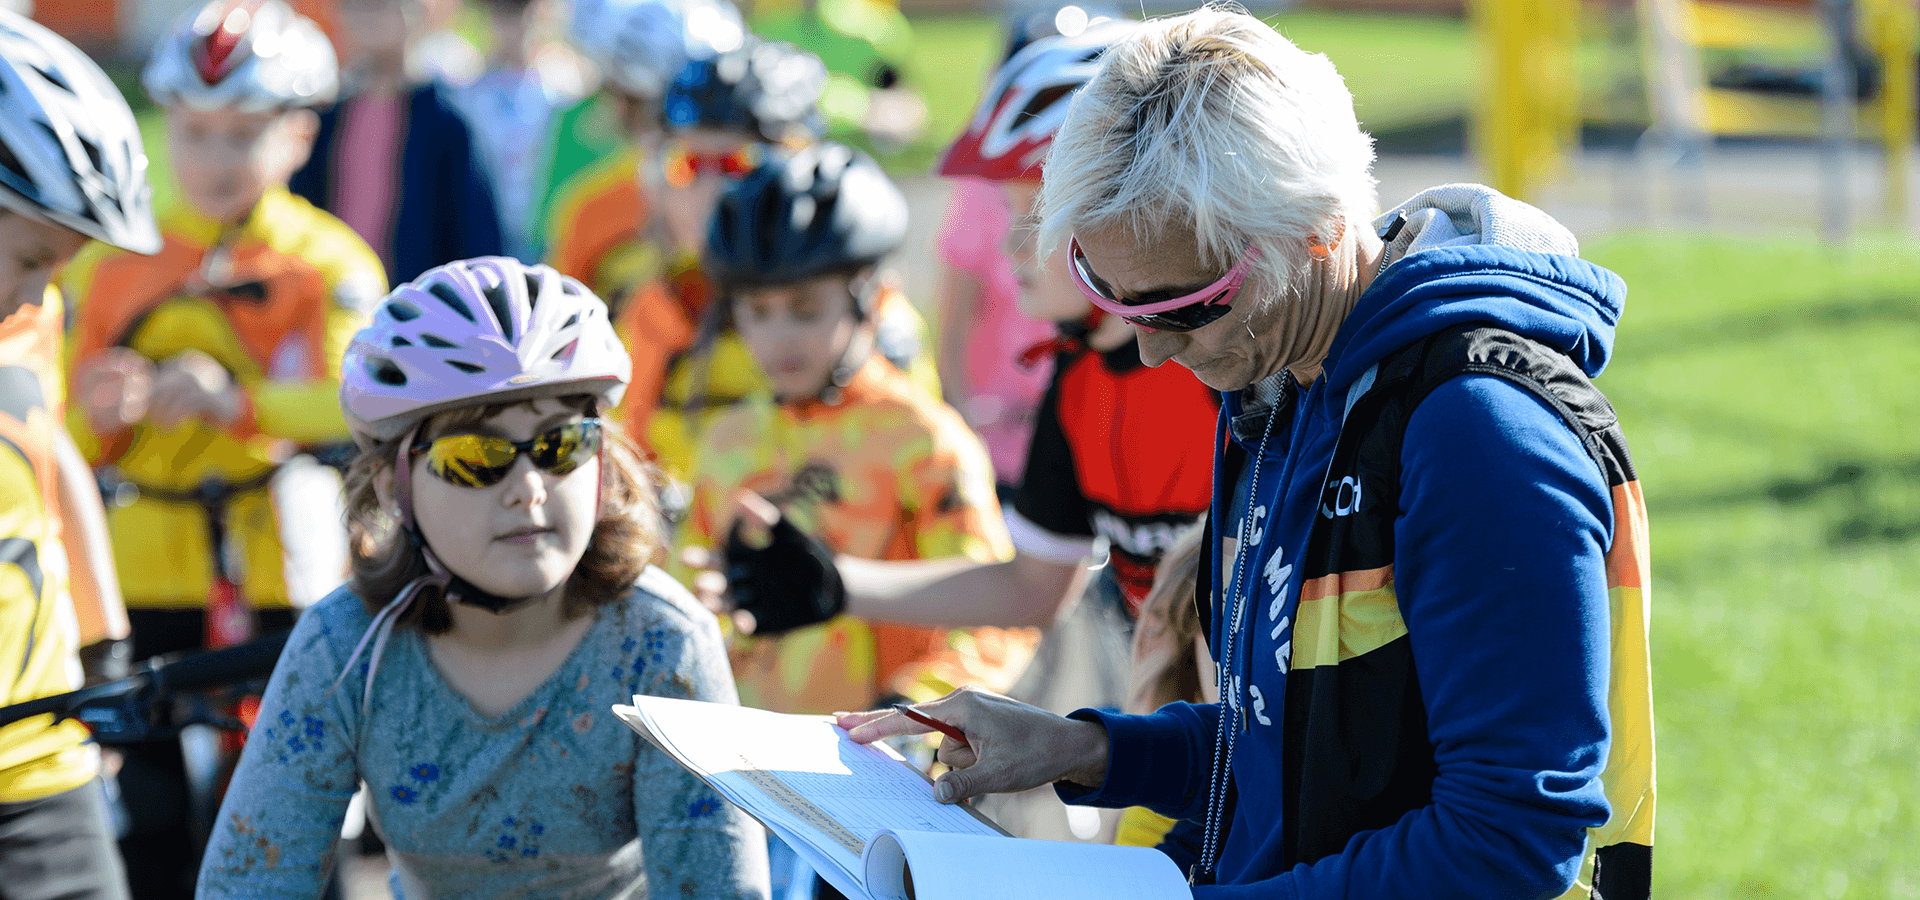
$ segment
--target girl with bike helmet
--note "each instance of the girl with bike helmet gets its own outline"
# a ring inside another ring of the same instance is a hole
[[[0,471],[0,545],[8,549],[0,580],[0,693],[9,704],[61,693],[75,688],[76,638],[62,611],[73,607],[83,628],[78,640],[103,659],[118,657],[125,631],[96,485],[62,427],[63,296],[48,280],[92,239],[150,254],[159,247],[146,175],[147,161],[133,113],[106,75],[80,51],[48,29],[12,12],[0,12],[0,261]],[[106,900],[128,896],[98,777],[98,756],[83,747],[88,732],[79,723],[38,716],[0,729],[0,870],[8,896],[54,896]],[[76,560],[70,583],[62,546]]]
[[[733,326],[771,382],[772,396],[760,395],[721,413],[701,437],[692,505],[683,536],[686,544],[732,558],[752,554],[736,532],[736,496],[752,491],[780,507],[787,540],[810,533],[832,552],[887,559],[967,557],[987,563],[1011,553],[983,446],[953,411],[875,351],[878,309],[893,292],[878,278],[877,264],[902,244],[907,230],[906,200],[873,159],[831,142],[768,161],[722,195],[709,232],[704,265],[724,289]],[[754,636],[740,638],[733,657],[744,702],[783,712],[824,713],[895,695],[927,700],[961,684],[983,682],[1004,689],[1027,659],[1035,635],[987,629],[971,636],[934,628],[881,625],[846,616],[798,628],[754,598],[765,586],[743,578],[730,586],[733,604],[756,615]]]
[[[350,797],[364,781],[404,896],[763,897],[767,889],[761,830],[607,712],[639,693],[732,703],[735,696],[715,620],[666,574],[650,565],[663,541],[652,485],[634,453],[599,417],[627,390],[629,363],[597,296],[551,269],[496,257],[449,263],[390,293],[347,352],[340,400],[362,450],[348,474],[354,579],[304,615],[287,644],[208,848],[201,897],[314,897]]]
[[[1047,340],[1054,332],[1054,323],[1021,312],[1021,285],[1007,246],[1015,221],[1000,183],[975,174],[944,171],[953,191],[936,243],[940,268],[935,304],[939,318],[938,361],[943,392],[987,443],[1006,497],[1017,483],[1051,367],[1045,359],[1024,359],[1024,350]],[[1063,26],[1076,35],[1103,19],[1120,20],[1118,10],[1052,1],[1013,3],[1006,16],[1008,60],[1034,41],[1060,34]]]

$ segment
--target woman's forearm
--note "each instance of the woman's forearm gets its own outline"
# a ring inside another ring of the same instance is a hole
[[[864,618],[905,624],[954,627],[1018,627],[1043,626],[1052,622],[1068,597],[1078,595],[1087,572],[1085,565],[1048,563],[1023,553],[1000,563],[983,563],[959,557],[911,561],[880,561],[841,556],[836,563],[849,592],[849,612]]]

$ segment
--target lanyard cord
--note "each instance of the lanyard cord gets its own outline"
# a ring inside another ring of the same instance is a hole
[[[1230,675],[1237,635],[1241,627],[1247,592],[1243,581],[1246,559],[1253,554],[1251,539],[1255,507],[1257,503],[1261,468],[1282,402],[1288,402],[1292,384],[1291,372],[1283,368],[1279,392],[1272,401],[1249,479],[1248,499],[1243,514],[1230,591],[1232,599],[1230,615],[1220,657],[1217,662],[1217,679],[1223,699],[1231,694],[1233,701],[1224,703],[1219,718],[1209,783],[1205,838],[1201,856],[1189,873],[1189,885],[1196,884],[1204,875],[1210,882],[1218,855],[1224,815],[1225,794],[1231,767],[1234,744],[1229,738],[1237,738],[1241,704],[1245,702]]]

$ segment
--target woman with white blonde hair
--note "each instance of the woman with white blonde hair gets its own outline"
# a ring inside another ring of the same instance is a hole
[[[1190,866],[1196,897],[1648,896],[1653,822],[1653,743],[1647,646],[1647,553],[1645,508],[1613,410],[1591,381],[1605,365],[1626,288],[1616,275],[1580,259],[1573,235],[1539,210],[1475,184],[1434,187],[1373,221],[1372,147],[1335,68],[1236,9],[1213,7],[1148,23],[1112,47],[1062,123],[1044,171],[1041,236],[1093,304],[1132,323],[1147,363],[1178,362],[1225,395],[1217,431],[1214,497],[1201,561],[1199,610],[1216,664],[1221,703],[1171,703],[1146,716],[1082,710],[1064,718],[976,690],[919,706],[967,735],[942,744],[941,800],[1055,783],[1064,800],[1096,806],[1142,805],[1195,824],[1198,850],[1162,846]],[[843,715],[858,740],[928,730],[890,712]]]

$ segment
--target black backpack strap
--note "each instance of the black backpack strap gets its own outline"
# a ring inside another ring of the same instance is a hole
[[[1346,427],[1375,442],[1391,471],[1389,508],[1396,508],[1400,481],[1400,451],[1413,410],[1434,390],[1458,376],[1477,374],[1499,377],[1532,394],[1558,413],[1593,458],[1606,484],[1616,486],[1636,478],[1613,406],[1572,359],[1555,349],[1493,325],[1469,324],[1445,329],[1388,356],[1375,368],[1373,384],[1349,405]],[[1592,886],[1595,899],[1630,900],[1649,897],[1650,847],[1627,842],[1597,848]]]

